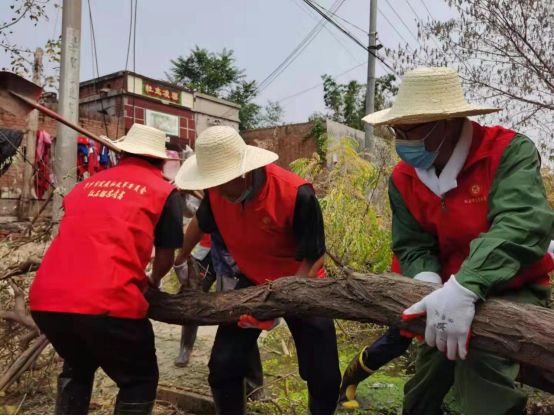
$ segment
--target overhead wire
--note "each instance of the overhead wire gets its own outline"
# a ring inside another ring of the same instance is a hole
[[[326,11],[335,17],[341,20],[355,28],[363,32],[364,34],[369,35],[369,33],[367,30],[363,29],[347,20],[343,18],[337,14],[327,9],[318,3],[317,4],[316,2],[317,6]]]
[[[129,57],[131,48],[131,44],[133,24],[133,0],[130,0],[130,10],[129,31],[127,51],[125,65],[125,83],[129,82],[128,81],[128,77],[126,75],[128,67]],[[121,116],[118,112],[117,118],[116,139],[119,138],[119,130],[120,120],[122,116],[124,117],[124,111],[122,111],[123,115]],[[123,102],[121,108],[124,108]],[[133,92],[134,90],[134,84],[133,86]],[[127,88],[128,90],[128,85]]]
[[[361,63],[359,60],[344,44],[333,32],[333,31],[326,26],[324,26],[325,29],[339,44],[356,62]],[[318,18],[314,15],[310,9],[306,9],[304,4],[303,2],[297,3],[296,0],[291,0],[293,3],[311,18],[316,21],[318,21]]]
[[[326,23],[322,18],[315,27],[310,32],[279,66],[259,84],[257,91],[259,93],[266,89],[270,84],[274,82],[277,77],[293,63],[321,31]],[[336,0],[331,9],[338,10],[346,0]]]
[[[331,23],[341,31],[378,60],[382,62],[392,73],[398,75],[394,69],[382,58],[373,51],[363,44],[349,32],[343,28],[321,11],[317,7],[311,0],[302,0],[306,3],[320,14],[327,20]]]
[[[410,29],[401,17],[392,6],[388,0],[385,0],[385,1],[391,9],[411,35],[416,41],[420,46],[423,50],[423,47],[417,38],[412,32]]]
[[[137,20],[138,0],[135,0],[134,20],[133,39],[133,73],[136,74],[136,36]],[[132,105],[133,111],[133,125],[135,122],[135,83],[133,80],[133,107]]]
[[[411,10],[419,22],[423,22],[423,18],[422,20],[417,13],[408,0],[405,0]],[[442,51],[441,47],[439,45],[435,39],[435,38],[431,33],[431,38],[437,47],[438,48]]]
[[[58,0],[57,7],[56,17],[55,20],[54,27],[51,39],[54,41],[57,30],[59,15],[60,10],[61,8],[61,4],[62,0]],[[50,59],[46,62],[46,66],[50,66],[48,65],[53,62],[53,61],[54,60]],[[54,68],[49,68],[52,69],[56,69]]]
[[[103,99],[100,92],[98,82],[99,75],[99,71],[97,51],[93,20],[91,5],[91,1],[88,0],[88,5],[90,22],[91,40],[92,63],[93,67],[93,73],[94,83],[97,95],[99,95],[99,100],[101,105],[103,120],[107,138],[109,136],[108,127],[106,117],[106,112],[104,106]],[[95,69],[96,67],[96,76],[94,76]]]
[[[318,84],[306,89],[299,92],[276,101],[276,103],[279,103],[295,97],[301,95],[325,84],[322,82]],[[335,76],[330,77],[336,79],[362,66],[367,64],[367,61],[366,61],[342,73]]]
[[[409,48],[410,48],[409,43],[398,30],[397,31],[396,25],[394,25],[380,8],[378,8],[378,10],[381,15],[393,29],[398,35],[405,43],[408,47]]]
[[[430,17],[434,20],[435,20],[432,14],[428,8],[427,7],[423,0],[420,0]]]
[[[320,20],[278,67],[271,72],[265,79],[260,82],[254,92],[255,95],[260,93],[275,81],[300,55],[321,31],[327,22],[323,19]],[[346,0],[336,0],[332,5],[331,10],[337,11]],[[229,109],[221,115],[219,117],[225,118],[236,109]]]

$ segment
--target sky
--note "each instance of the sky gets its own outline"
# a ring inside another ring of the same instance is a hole
[[[214,52],[227,48],[234,50],[237,67],[244,68],[247,78],[260,82],[279,66],[313,28],[320,19],[300,0],[138,0],[136,39],[136,66],[133,67],[132,50],[128,69],[152,78],[165,79],[171,60],[181,55],[186,57],[196,45]],[[321,83],[321,74],[336,76],[356,67],[338,79],[342,84],[354,79],[365,84],[367,76],[367,52],[328,23],[312,42],[286,70],[257,97],[256,102],[264,106],[268,101],[279,101],[285,112],[285,123],[304,122],[315,111],[325,111],[322,86],[291,98],[287,98]],[[93,78],[93,66],[89,10],[89,1],[92,11],[100,76],[125,69],[129,30],[131,0],[82,0],[81,81]],[[412,46],[419,46],[412,35],[417,35],[417,15],[425,21],[429,15],[423,1],[436,19],[447,20],[454,15],[443,0],[379,0],[378,37],[384,46],[393,48],[406,41]],[[13,34],[9,35],[9,41],[32,49],[43,47],[47,39],[56,38],[61,34],[62,12],[55,8],[63,0],[49,0],[47,7],[48,20],[44,20],[36,25],[28,20],[13,26]],[[335,14],[359,28],[338,20],[363,43],[367,44],[367,34],[360,29],[368,30],[370,0],[346,0]],[[2,0],[2,18],[9,17],[9,7],[13,0]],[[9,67],[9,56],[2,51],[0,55],[0,67]],[[329,9],[335,0],[316,0],[322,6]],[[385,75],[384,69],[378,64],[376,68],[377,76]],[[51,72],[54,64],[46,64],[45,70]],[[408,7],[408,1],[416,13]],[[386,18],[395,26],[396,32]]]

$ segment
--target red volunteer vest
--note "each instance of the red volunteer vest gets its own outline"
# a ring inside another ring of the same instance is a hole
[[[267,177],[266,182],[256,195],[254,199],[244,204],[233,204],[220,196],[217,191],[209,191],[210,204],[220,233],[231,255],[237,263],[240,270],[255,284],[262,284],[283,277],[296,275],[301,263],[295,260],[296,246],[293,234],[293,226],[294,212],[298,188],[309,183],[294,174],[273,164],[264,167]],[[323,268],[318,272],[317,277],[325,277],[325,272]]]
[[[418,177],[414,168],[404,162],[400,162],[393,171],[393,180],[409,210],[424,230],[438,238],[442,270],[441,277],[444,282],[459,271],[464,260],[468,257],[470,250],[470,243],[482,233],[486,233],[491,228],[487,219],[488,211],[488,194],[496,173],[503,152],[517,132],[499,127],[484,127],[472,122],[473,132],[473,141],[466,162],[457,178],[457,187],[446,193],[442,201]],[[538,284],[549,284],[548,273],[554,269],[554,262],[548,253],[544,258],[534,265],[523,269],[519,275],[510,282],[508,288],[518,288],[529,281]]]
[[[148,286],[148,279],[144,271],[150,260],[154,239],[154,230],[166,201],[174,187],[164,180],[160,171],[145,161],[135,158],[129,158],[119,163],[116,167],[101,172],[77,185],[63,200],[65,213],[60,224],[59,233],[48,250],[38,271],[30,291],[30,310],[99,315],[103,314],[124,318],[145,318],[149,306],[143,295]]]

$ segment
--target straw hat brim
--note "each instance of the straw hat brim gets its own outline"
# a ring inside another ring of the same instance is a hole
[[[115,142],[113,143],[116,147],[125,152],[133,154],[147,156],[155,158],[164,159],[172,159],[164,153],[155,150],[151,148],[141,146],[135,143],[130,143],[125,141],[125,135],[121,141]]]
[[[367,115],[362,120],[374,126],[389,125],[414,124],[418,124],[452,118],[457,118],[488,114],[500,111],[502,110],[498,108],[477,106],[469,104],[456,110],[446,110],[439,112],[419,111],[415,109],[408,114],[404,113],[394,112],[394,107]]]
[[[201,190],[215,187],[221,185],[241,176],[242,174],[241,166],[232,167],[225,169],[220,169],[207,173],[200,172],[197,162],[197,156],[193,155],[184,162],[176,176],[175,183],[180,189],[187,190]],[[270,164],[274,162],[279,158],[277,154],[267,150],[252,146],[246,146],[245,173]]]

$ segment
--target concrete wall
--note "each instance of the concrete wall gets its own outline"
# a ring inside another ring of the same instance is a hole
[[[196,93],[195,96],[194,108],[196,124],[196,134],[198,135],[208,128],[214,126],[229,126],[238,130],[239,126],[239,115],[240,105],[224,100],[200,93]]]
[[[241,135],[247,144],[273,151],[279,155],[279,159],[276,164],[286,169],[290,169],[290,163],[300,158],[310,158],[317,152],[316,141],[314,136],[304,140],[304,137],[308,135],[312,129],[315,123],[305,123],[281,126],[272,128],[257,129],[242,131]]]

